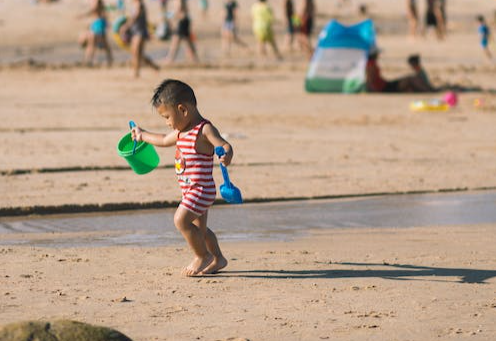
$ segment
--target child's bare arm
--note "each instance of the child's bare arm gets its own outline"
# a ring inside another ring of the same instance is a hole
[[[143,141],[158,147],[167,147],[175,145],[177,138],[177,131],[174,131],[167,134],[163,134],[150,132],[141,129],[138,125],[131,130],[133,140],[139,141]]]
[[[208,124],[203,127],[203,134],[208,141],[212,144],[214,148],[218,146],[222,146],[225,150],[225,154],[220,158],[220,162],[227,166],[230,164],[233,156],[233,149],[231,145],[222,137],[217,129],[211,124]]]

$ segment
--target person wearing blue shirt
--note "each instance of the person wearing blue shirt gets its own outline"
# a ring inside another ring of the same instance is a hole
[[[492,59],[492,55],[490,50],[489,47],[489,43],[491,36],[490,30],[488,26],[485,21],[485,19],[482,15],[478,15],[480,16],[477,16],[477,20],[479,23],[478,31],[480,36],[480,41],[481,47],[482,47],[485,54],[488,58],[490,60]]]

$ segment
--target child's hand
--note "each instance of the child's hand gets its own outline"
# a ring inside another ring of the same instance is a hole
[[[219,160],[223,165],[227,167],[231,162],[233,155],[232,149],[231,148],[227,148],[229,149],[225,151],[225,154],[220,157]],[[226,149],[225,147],[224,149]]]
[[[139,126],[135,126],[135,127],[131,129],[131,136],[134,141],[138,141],[138,142],[142,141],[142,130]]]

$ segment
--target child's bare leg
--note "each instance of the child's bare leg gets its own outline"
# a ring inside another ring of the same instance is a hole
[[[204,270],[213,260],[213,256],[208,252],[205,240],[205,233],[197,226],[192,222],[198,219],[198,218],[195,214],[180,206],[177,210],[174,216],[174,222],[176,227],[181,233],[194,253],[195,257],[191,263],[187,267],[183,269],[182,273],[187,276],[195,276]]]
[[[226,267],[228,263],[227,259],[224,257],[220,249],[217,238],[213,231],[207,228],[205,235],[205,239],[207,248],[214,257],[213,261],[202,271],[201,270],[200,274],[213,274]]]
[[[228,262],[226,258],[223,255],[220,249],[217,238],[214,232],[207,227],[208,211],[201,216],[196,219],[193,223],[198,226],[203,235],[206,245],[207,249],[213,256],[213,261],[199,274],[212,274],[217,272],[221,269],[227,266]]]

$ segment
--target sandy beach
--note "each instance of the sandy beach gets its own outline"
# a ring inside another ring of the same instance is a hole
[[[496,240],[496,225],[466,227],[359,230],[349,229],[315,233],[311,238],[284,243],[230,243],[223,245],[230,263],[226,271],[215,276],[192,279],[181,277],[178,270],[189,256],[189,251],[183,246],[152,248],[89,248],[49,249],[25,247],[1,247],[1,318],[3,323],[27,319],[65,318],[114,327],[135,340],[341,340],[493,340],[496,330],[493,323],[496,313],[494,244]]]
[[[496,65],[486,62],[479,48],[475,16],[482,12],[492,24],[495,2],[454,0],[448,2],[448,38],[440,43],[431,35],[413,41],[408,38],[403,1],[377,0],[366,2],[377,27],[384,76],[390,79],[408,73],[407,55],[420,52],[425,67],[435,85],[455,84],[478,91],[459,92],[459,106],[447,112],[410,112],[409,105],[412,100],[439,98],[444,94],[308,94],[303,87],[308,61],[301,51],[285,55],[283,62],[235,49],[231,58],[220,56],[221,2],[212,3],[208,19],[202,20],[196,2],[191,5],[201,63],[194,66],[182,60],[175,66],[165,66],[160,58],[161,71],[143,69],[140,79],[133,79],[125,54],[119,51],[115,67],[81,67],[76,39],[88,21],[75,21],[74,16],[86,9],[86,3],[69,1],[35,6],[29,1],[4,0],[0,2],[0,118],[2,122],[0,129],[0,223],[16,215],[112,210],[127,207],[175,207],[181,198],[174,171],[174,149],[159,149],[160,167],[148,175],[138,176],[129,169],[126,161],[117,155],[116,146],[131,119],[150,130],[165,132],[169,130],[150,104],[153,89],[165,78],[178,78],[192,85],[197,95],[200,113],[212,121],[235,148],[235,157],[229,169],[231,178],[248,202],[343,197],[379,193],[407,193],[496,189]],[[183,278],[179,272],[192,256],[185,243],[160,247],[81,247],[45,248],[30,246],[8,246],[9,234],[0,234],[0,325],[22,320],[70,319],[116,328],[136,341],[192,340],[494,340],[496,311],[496,223],[480,225],[315,230],[308,236],[283,242],[220,242],[230,264],[222,274],[199,278]],[[320,0],[316,32],[333,16],[347,23],[358,19],[356,2],[341,6]],[[249,12],[253,0],[241,0],[240,36],[254,48]],[[277,21],[278,42],[283,42],[282,2],[273,0]],[[148,47],[157,56],[165,55],[167,44],[153,40]],[[158,20],[157,2],[148,2],[151,20]],[[217,183],[223,182],[217,167],[213,173]],[[74,235],[75,240],[86,237],[83,232]],[[54,239],[68,236],[51,232]]]

